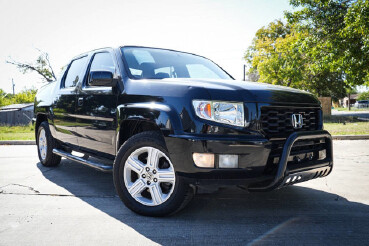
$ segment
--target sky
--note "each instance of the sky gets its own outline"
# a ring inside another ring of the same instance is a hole
[[[107,0],[103,1],[91,0],[65,0],[61,1],[33,0],[0,0],[0,87],[8,93],[12,92],[12,79],[14,80],[16,93],[23,89],[33,87],[38,88],[43,85],[41,77],[34,73],[22,74],[13,66],[4,62],[10,58],[24,62],[32,62],[38,57],[38,49],[49,53],[52,66],[58,75],[61,67],[67,64],[71,58],[79,54],[93,49],[105,47],[116,47],[124,45],[139,45],[151,47],[168,48],[193,53],[207,57],[215,62],[237,79],[243,79],[243,56],[258,29],[277,19],[281,19],[285,10],[291,10],[287,0],[133,0]]]

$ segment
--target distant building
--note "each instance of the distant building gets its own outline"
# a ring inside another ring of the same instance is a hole
[[[345,108],[349,106],[349,101],[352,107],[353,106],[357,100],[358,96],[358,94],[353,94],[351,95],[350,96],[350,101],[348,97],[344,97],[344,98],[339,100],[341,106],[345,107]]]
[[[16,104],[5,106],[0,108],[0,125],[8,125],[12,126],[17,125],[27,125],[31,122],[34,115],[34,104],[32,103],[27,103],[25,104]]]

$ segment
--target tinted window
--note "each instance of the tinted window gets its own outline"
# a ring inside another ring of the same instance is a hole
[[[115,71],[115,66],[111,55],[109,54],[111,53],[99,53],[95,54],[92,62],[91,65],[90,71],[109,71],[113,73],[114,75]]]
[[[130,77],[138,79],[152,79],[175,78],[198,78],[221,79],[232,79],[228,74],[213,62],[205,58],[195,55],[187,53],[169,50],[139,47],[124,47],[122,50],[126,64],[130,73]]]
[[[72,61],[72,62],[68,70],[67,75],[64,82],[64,87],[66,88],[71,87],[75,87],[78,82],[82,80],[84,75],[86,62],[87,60],[87,56],[80,58]]]

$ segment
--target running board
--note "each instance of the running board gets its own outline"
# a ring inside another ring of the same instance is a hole
[[[76,156],[69,153],[61,150],[59,149],[53,149],[53,153],[60,156],[65,158],[71,160],[78,162],[85,165],[96,169],[105,172],[112,172],[112,168],[114,168],[110,165],[107,165],[90,160],[87,160],[81,157]]]

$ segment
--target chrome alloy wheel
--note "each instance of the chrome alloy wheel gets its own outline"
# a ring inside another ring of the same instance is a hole
[[[41,160],[45,160],[47,153],[47,144],[46,133],[44,129],[41,129],[41,130],[38,137],[38,146],[41,158],[43,159]]]
[[[124,179],[125,185],[128,191],[133,198],[140,203],[147,206],[157,206],[165,202],[171,195],[174,189],[175,183],[175,174],[173,166],[168,157],[160,150],[152,147],[143,147],[134,151],[127,159],[124,166]]]

